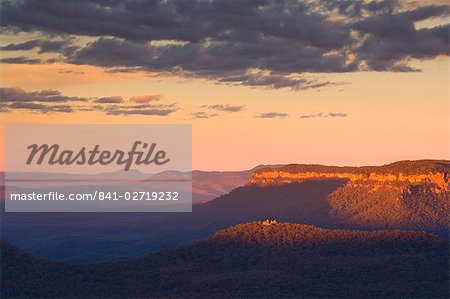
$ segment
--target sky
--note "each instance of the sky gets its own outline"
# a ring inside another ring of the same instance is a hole
[[[248,169],[260,164],[311,163],[333,165],[378,165],[406,159],[449,159],[449,5],[447,1],[374,1],[208,0],[124,1],[109,0],[89,1],[22,0],[18,1],[1,1],[0,74],[1,124],[123,124],[193,124],[193,168],[205,170],[233,170]]]

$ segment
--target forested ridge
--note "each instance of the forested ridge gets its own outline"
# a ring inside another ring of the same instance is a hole
[[[378,166],[362,166],[358,167],[344,166],[331,166],[315,164],[293,164],[277,167],[263,167],[254,171],[256,173],[264,172],[269,170],[278,171],[284,171],[292,173],[307,172],[346,172],[358,174],[368,174],[372,173],[385,174],[393,174],[397,175],[401,173],[408,175],[435,173],[450,173],[450,160],[417,160],[413,161],[407,160],[403,161],[399,161],[384,165]]]
[[[101,297],[105,298],[156,297],[323,297],[359,298],[376,297],[413,297],[434,298],[447,297],[449,292],[448,281],[448,243],[431,234],[420,232],[382,231],[378,232],[334,230],[326,230],[312,226],[268,221],[258,221],[221,230],[204,240],[188,246],[158,252],[142,258],[126,261],[79,265],[60,263],[35,258],[5,242],[1,242],[2,298],[21,297]]]

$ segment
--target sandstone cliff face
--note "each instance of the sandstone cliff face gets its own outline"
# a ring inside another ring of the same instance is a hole
[[[398,187],[406,187],[410,185],[428,184],[432,192],[437,193],[448,192],[450,189],[450,176],[448,172],[424,173],[411,174],[395,173],[379,173],[375,172],[363,173],[357,173],[361,170],[355,167],[353,172],[294,172],[286,171],[282,168],[266,169],[254,172],[249,180],[249,184],[264,185],[286,184],[315,179],[327,179],[338,178],[347,179],[352,186],[372,184],[375,188],[379,188],[383,185],[393,185],[383,183],[397,183]]]
[[[294,183],[300,183],[313,180],[323,180],[342,179],[346,181],[342,186],[336,189],[328,195],[326,200],[329,208],[328,217],[334,221],[338,226],[368,229],[382,229],[386,228],[413,229],[432,231],[448,231],[450,203],[450,188],[449,161],[406,161],[378,167],[331,167],[315,165],[291,165],[283,167],[270,169],[262,169],[254,172],[249,180],[249,184],[261,186],[273,186]]]

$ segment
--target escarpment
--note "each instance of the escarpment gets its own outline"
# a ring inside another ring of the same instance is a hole
[[[402,161],[382,166],[354,167],[339,167],[315,165],[289,165],[272,169],[268,168],[255,171],[249,180],[249,184],[260,186],[273,186],[311,181],[338,179],[346,180],[346,183],[327,196],[327,201],[329,208],[328,216],[339,227],[347,227],[367,229],[382,229],[386,228],[409,229],[416,229],[437,232],[444,235],[448,233],[450,202],[450,161],[421,160],[421,161]]]
[[[348,180],[350,186],[366,185],[370,185],[376,190],[385,184],[395,186],[405,191],[409,185],[426,185],[432,193],[442,193],[450,191],[450,178],[449,174],[450,166],[449,162],[445,161],[403,161],[383,166],[377,167],[332,167],[317,165],[290,165],[277,168],[267,168],[255,171],[249,180],[249,184],[264,185],[269,185],[286,184],[307,181],[305,180],[340,178]],[[403,165],[404,170],[400,165]]]

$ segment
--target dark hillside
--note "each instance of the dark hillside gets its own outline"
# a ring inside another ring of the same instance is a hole
[[[273,297],[374,298],[412,297],[429,298],[442,298],[448,296],[449,285],[448,243],[432,235],[419,232],[369,232],[324,230],[313,226],[283,223],[254,222],[233,227],[216,233],[206,240],[181,248],[161,251],[140,259],[118,262],[103,263],[80,266],[46,261],[28,256],[15,247],[2,242],[2,283],[1,298],[24,297],[100,297],[104,298],[155,297]]]

